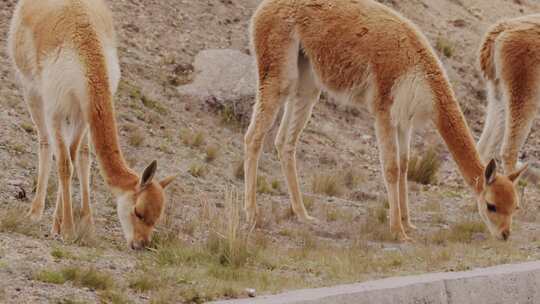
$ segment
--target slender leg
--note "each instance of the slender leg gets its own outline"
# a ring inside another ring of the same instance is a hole
[[[90,203],[90,192],[89,190],[90,170],[89,145],[86,127],[81,127],[75,136],[70,147],[70,152],[72,163],[76,164],[76,171],[80,185],[81,199],[81,218],[82,226],[93,231],[93,221]]]
[[[256,193],[257,169],[263,143],[266,135],[271,128],[280,107],[284,102],[287,96],[279,92],[279,88],[271,88],[267,86],[263,86],[259,90],[257,101],[254,108],[252,119],[245,136],[245,156],[244,165],[245,187],[245,210],[247,215],[248,221],[252,225],[256,223],[257,216]]]
[[[288,101],[283,119],[275,143],[281,163],[283,172],[286,178],[291,197],[292,209],[299,219],[303,221],[311,221],[316,220],[310,216],[304,206],[297,175],[296,156],[296,149],[298,140],[311,115],[313,107],[318,100],[320,95],[320,90],[317,86],[313,77],[309,63],[304,59],[299,60],[299,80],[297,90],[294,94]]]
[[[53,237],[60,235],[61,231],[62,222],[63,214],[63,210],[62,193],[60,188],[58,188],[57,191],[57,195],[54,214],[52,230],[51,233]]]
[[[25,99],[27,104],[33,121],[36,127],[39,141],[39,164],[36,194],[28,214],[32,220],[38,220],[42,218],[45,203],[49,174],[50,174],[52,153],[49,146],[49,141],[47,129],[45,122],[43,104],[41,97],[37,91],[32,89],[25,89]]]
[[[491,159],[495,157],[503,139],[504,134],[505,116],[505,105],[498,86],[490,81],[488,84],[488,102],[486,120],[482,134],[478,143],[478,149],[482,159],[486,164]]]
[[[407,229],[413,230],[417,228],[412,224],[410,220],[410,216],[408,204],[408,178],[407,180],[409,158],[410,144],[411,132],[413,131],[409,128],[398,127],[398,132],[399,156],[399,169],[400,173],[399,180],[399,198],[401,217],[402,223],[406,230]]]
[[[508,102],[507,121],[501,152],[505,174],[509,174],[515,171],[518,160],[518,155],[520,150],[524,144],[531,129],[533,121],[536,115],[538,107],[538,103],[535,97],[528,96],[522,92],[514,94],[510,94],[510,101]]]
[[[409,238],[406,234],[402,224],[399,200],[399,180],[400,172],[398,158],[398,149],[397,128],[393,126],[388,111],[383,111],[376,116],[375,127],[383,173],[388,194],[388,198],[390,209],[390,227],[392,232],[395,233],[400,240],[409,240]]]
[[[262,146],[266,135],[271,128],[281,107],[290,95],[291,91],[295,88],[298,75],[297,67],[299,50],[299,42],[292,38],[292,27],[286,26],[268,28],[265,23],[253,25],[253,42],[255,55],[257,59],[258,77],[258,83],[257,100],[255,104],[251,121],[245,136],[244,159],[245,194],[245,207],[248,223],[252,225],[256,224],[257,216],[256,192],[257,168]]]
[[[56,149],[56,156],[59,185],[59,190],[61,195],[62,205],[62,209],[61,232],[64,239],[70,239],[74,236],[73,216],[71,198],[71,181],[73,169],[68,147],[66,145],[62,132],[62,127],[63,119],[61,116],[55,115],[51,123],[53,136]]]

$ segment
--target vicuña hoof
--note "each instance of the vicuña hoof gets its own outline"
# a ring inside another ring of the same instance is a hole
[[[405,221],[404,220],[403,225],[406,230],[417,230],[417,227],[414,225],[409,221]]]

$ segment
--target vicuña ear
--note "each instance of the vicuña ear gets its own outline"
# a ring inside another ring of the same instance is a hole
[[[508,175],[508,177],[512,182],[516,183],[520,178],[524,172],[528,169],[529,165],[530,164],[526,164],[521,167],[521,168],[514,172]]]
[[[162,188],[166,188],[170,183],[176,179],[177,175],[172,175],[163,179],[159,182]]]
[[[493,159],[491,159],[485,170],[485,184],[488,185],[492,184],[495,180],[496,175],[497,167],[496,161]]]
[[[140,188],[143,189],[151,183],[157,169],[157,162],[155,159],[143,172],[140,182]]]

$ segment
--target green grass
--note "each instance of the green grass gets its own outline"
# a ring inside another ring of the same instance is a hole
[[[44,269],[36,273],[35,279],[46,283],[59,284],[63,284],[68,281],[70,281],[76,286],[90,288],[96,290],[106,290],[115,288],[113,277],[107,273],[99,271],[93,268],[83,268],[72,266],[71,266],[60,269],[59,271]]]

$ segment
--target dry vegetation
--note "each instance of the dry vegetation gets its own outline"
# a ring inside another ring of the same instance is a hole
[[[367,112],[344,108],[325,97],[315,108],[312,118],[298,144],[298,168],[305,207],[319,222],[309,225],[297,221],[291,209],[287,186],[270,135],[262,154],[257,184],[260,226],[252,230],[246,224],[241,208],[244,171],[243,164],[243,136],[249,115],[236,106],[254,100],[225,100],[220,108],[208,110],[208,101],[178,94],[177,85],[190,82],[197,74],[192,66],[194,55],[207,48],[232,48],[247,52],[247,22],[259,0],[223,1],[208,0],[147,2],[135,1],[109,1],[116,16],[123,76],[115,102],[122,147],[131,166],[140,171],[151,159],[158,159],[158,178],[177,173],[179,178],[167,190],[169,204],[148,251],[135,253],[126,248],[116,212],[115,202],[104,184],[94,157],[92,169],[92,201],[96,224],[95,236],[79,227],[76,242],[64,243],[49,236],[57,188],[54,169],[49,183],[45,216],[39,223],[31,223],[24,216],[34,195],[37,169],[37,135],[10,70],[4,48],[0,48],[0,157],[0,272],[0,303],[202,303],[212,299],[247,297],[246,288],[255,289],[258,295],[305,287],[316,287],[434,271],[453,271],[540,258],[537,215],[540,208],[540,191],[534,183],[520,183],[520,193],[527,198],[516,219],[510,243],[493,241],[478,217],[474,201],[437,134],[429,129],[411,138],[414,148],[409,168],[411,219],[420,230],[411,233],[415,243],[398,243],[389,231],[388,210],[371,119]],[[502,0],[478,1],[423,0],[419,1],[384,1],[418,23],[440,54],[473,130],[477,136],[484,118],[483,84],[473,67],[480,32],[496,19],[539,10],[540,6],[530,1],[525,6]],[[0,1],[0,26],[4,34],[15,0]],[[540,137],[533,133],[527,144],[528,160],[539,158]],[[474,4],[484,10],[483,20],[471,15],[466,8]],[[74,177],[74,211],[79,209],[78,182]],[[457,28],[453,25],[459,17],[471,26]]]

